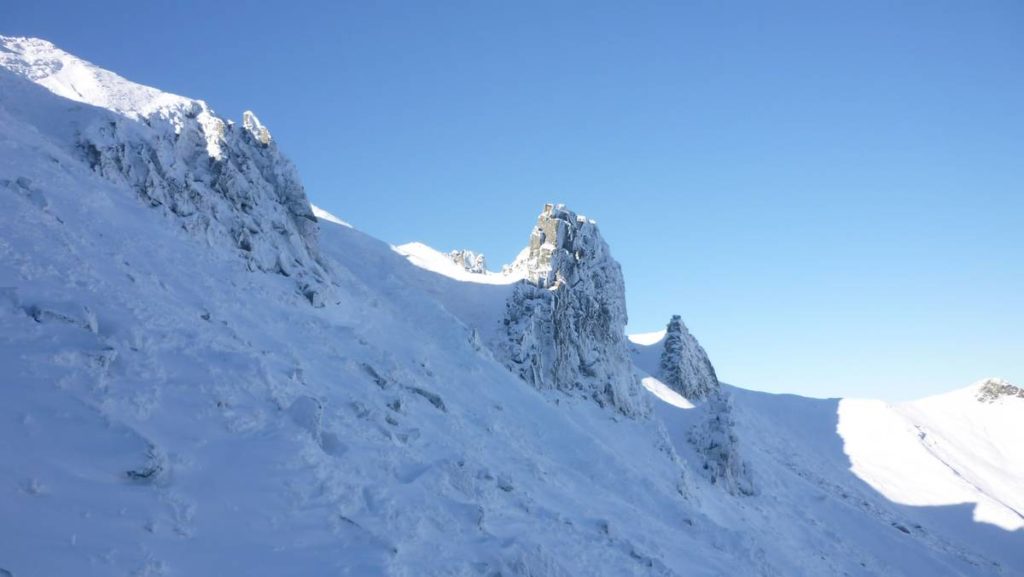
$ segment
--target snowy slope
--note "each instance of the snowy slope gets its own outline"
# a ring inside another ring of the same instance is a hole
[[[842,403],[734,391],[737,430],[759,491],[739,498],[704,480],[687,437],[706,405],[651,397],[654,412],[634,419],[580,397],[527,384],[507,369],[498,350],[507,302],[519,284],[476,282],[395,249],[325,215],[317,223],[292,169],[254,117],[220,133],[203,125],[204,105],[129,83],[38,40],[0,40],[0,428],[0,575],[581,575],[1022,575],[1022,532],[973,518],[964,502],[904,503],[904,478],[924,482],[914,471],[893,472],[877,455],[888,443],[864,435],[877,413],[842,410]],[[961,410],[962,401],[925,401],[892,409],[926,430],[939,455],[984,497],[1018,510],[1021,476],[1012,437],[1016,398]],[[96,128],[114,123],[109,148],[153,152],[170,171],[145,173],[137,163],[96,165],[82,142],[95,142]],[[187,199],[192,213],[153,203],[146,183]],[[225,166],[262,168],[225,181],[210,177]],[[985,429],[995,409],[1004,425]]]
[[[839,433],[846,440],[846,449],[857,475],[892,501],[904,504],[927,507],[967,503],[975,505],[973,516],[977,522],[992,524],[1013,532],[1024,528],[1024,426],[1024,398],[1007,397],[992,403],[978,402],[979,389],[988,381],[980,381],[970,387],[908,403],[889,405],[875,401],[844,400],[840,407]],[[886,446],[886,451],[877,451],[878,446]]]
[[[734,521],[775,540],[781,550],[797,548],[815,552],[797,561],[790,574],[917,575],[1024,575],[1024,536],[1020,500],[1024,492],[1024,429],[1024,398],[1003,398],[991,404],[978,401],[980,382],[959,391],[897,405],[872,400],[840,399],[821,400],[753,392],[727,386],[735,402],[735,421],[743,455],[752,464],[758,495],[718,506]],[[705,418],[705,405],[675,407],[671,398],[657,407],[681,456],[693,463],[700,460],[689,440],[689,432]],[[663,332],[631,336],[636,362],[647,370],[656,370]],[[705,493],[705,511],[712,511]]]
[[[515,283],[522,279],[523,275],[513,273],[505,274],[488,271],[477,273],[467,271],[465,267],[455,263],[449,255],[419,242],[414,242],[396,246],[395,250],[406,257],[413,264],[418,267],[461,282],[478,283],[504,285]]]
[[[347,574],[366,575],[505,574],[564,575],[585,573],[648,574],[654,566],[708,575],[737,570],[753,550],[738,534],[729,554],[716,550],[703,532],[679,533],[694,521],[723,538],[678,490],[683,472],[654,421],[617,422],[613,415],[587,402],[558,403],[515,378],[474,341],[471,330],[411,280],[421,273],[389,247],[350,228],[324,223],[323,260],[335,296],[316,309],[287,275],[248,266],[247,256],[233,243],[181,228],[177,217],[148,204],[133,187],[95,172],[77,146],[76,129],[109,120],[110,111],[75,105],[8,73],[0,102],[0,220],[0,286],[4,287],[0,333],[5,380],[0,401],[0,518],[18,521],[0,528],[0,567],[14,575],[207,574]],[[140,123],[133,138],[160,138]]]

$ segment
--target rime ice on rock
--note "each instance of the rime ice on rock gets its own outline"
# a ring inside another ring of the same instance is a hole
[[[704,418],[692,427],[688,435],[688,440],[702,459],[701,468],[707,478],[713,483],[736,495],[748,495],[756,493],[750,468],[741,455],[741,443],[735,431],[735,423],[731,396],[721,388],[714,369],[706,353],[686,327],[679,315],[673,315],[667,326],[658,368],[660,380],[684,397],[692,401],[706,401],[701,408]]]
[[[717,391],[710,396],[706,408],[707,412],[705,420],[693,427],[689,434],[689,441],[703,458],[702,469],[706,476],[713,484],[718,485],[734,495],[753,495],[755,490],[749,465],[742,459],[739,449],[739,440],[735,432],[732,399],[726,392]]]
[[[268,129],[262,125],[262,124],[252,111],[245,111],[243,114],[243,127],[250,132],[257,141],[264,145],[270,144],[271,136]]]
[[[714,369],[706,353],[684,324],[679,315],[674,315],[667,326],[660,363],[660,380],[686,398],[692,400],[702,400],[719,391],[719,383]]]
[[[290,276],[301,269],[319,276],[317,223],[293,165],[280,154],[265,128],[248,112],[243,130],[232,124],[199,122],[199,117],[210,113],[203,103],[193,101],[192,106],[169,111],[172,122],[149,119],[149,130],[137,130],[129,119],[116,119],[110,123],[88,126],[81,131],[79,145],[93,169],[109,179],[131,185],[144,200],[183,219],[185,228],[202,235],[226,236],[244,253],[252,268]],[[219,154],[213,156],[208,149],[208,140],[214,141]],[[210,126],[217,128],[211,135]]]
[[[486,272],[486,260],[484,254],[479,254],[469,250],[454,250],[449,253],[449,258],[457,265],[463,268],[468,272],[482,274]]]
[[[318,249],[318,225],[298,176],[292,164],[279,153],[268,131],[248,112],[243,127],[226,123],[201,122],[201,116],[210,114],[203,103],[195,102],[189,107],[170,111],[171,121],[148,120],[150,130],[136,130],[131,119],[118,119],[110,123],[88,126],[81,131],[79,145],[93,169],[108,179],[128,184],[150,205],[161,208],[181,219],[184,227],[195,235],[234,244],[251,269],[295,277],[300,291],[314,304],[324,277]]]
[[[206,103],[139,85],[75,57],[40,39],[6,39],[0,55],[1,65],[67,98],[107,109],[76,126],[78,151],[91,168],[106,179],[132,187],[142,200],[175,216],[190,233],[211,243],[224,243],[237,248],[251,270],[267,271],[295,278],[297,291],[315,304],[322,304],[326,278],[319,255],[317,222],[294,165],[280,154],[269,133],[252,112],[245,111],[241,128],[216,116]]]
[[[988,379],[980,385],[977,395],[977,400],[980,402],[992,403],[1004,397],[1009,398],[1015,397],[1024,399],[1024,389],[1013,385],[1001,379]]]
[[[507,303],[504,322],[508,332],[508,366],[524,379],[540,389],[554,389],[591,398],[603,406],[610,406],[629,416],[645,416],[650,410],[649,400],[643,396],[628,353],[624,330],[627,320],[623,278],[619,264],[614,260],[594,221],[577,215],[563,206],[547,204],[530,236],[529,247],[512,267],[525,270],[526,280],[517,286]]]

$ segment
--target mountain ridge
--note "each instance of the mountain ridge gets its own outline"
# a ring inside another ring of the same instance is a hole
[[[265,175],[290,167],[253,119],[240,129],[226,129],[219,161],[202,125],[183,108],[168,117],[130,117],[67,99],[10,70],[2,59],[0,70],[0,358],[9,375],[0,388],[0,517],[19,521],[0,529],[0,569],[12,575],[206,574],[513,575],[1020,575],[1024,569],[1023,531],[1013,515],[1024,475],[1013,451],[1021,441],[1013,416],[1018,400],[964,405],[957,398],[900,405],[770,395],[721,386],[733,400],[725,421],[711,402],[684,398],[628,358],[596,356],[608,369],[586,374],[591,348],[629,354],[620,271],[588,220],[551,209],[550,214],[568,235],[549,244],[563,250],[537,278],[491,284],[450,277],[337,220],[294,212],[299,199],[313,215],[296,173],[283,182]],[[548,329],[531,314],[515,311],[537,337],[567,339],[561,371],[573,379],[538,387],[508,369],[508,310],[518,291],[573,316],[610,307],[609,323],[570,322]],[[131,150],[156,153],[183,174],[211,179],[183,188],[191,215],[151,202],[160,186],[183,181],[116,161],[140,159]],[[747,463],[755,491],[742,491],[709,460],[707,438],[736,438],[725,464]],[[205,171],[232,158],[269,166],[222,185]],[[645,411],[619,410],[602,374],[649,406]],[[92,162],[81,143],[103,144],[109,168]],[[310,246],[292,217],[316,224]]]

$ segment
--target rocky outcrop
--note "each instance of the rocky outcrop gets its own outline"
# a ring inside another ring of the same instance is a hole
[[[449,253],[449,257],[454,263],[467,271],[467,272],[481,274],[485,273],[487,269],[485,256],[469,250],[454,250]]]
[[[645,416],[650,410],[649,400],[643,395],[629,356],[624,331],[627,319],[623,278],[619,264],[614,260],[594,221],[578,215],[561,205],[547,204],[531,234],[528,248],[513,267],[524,272],[525,280],[516,287],[507,303],[504,321],[508,338],[506,356],[508,366],[528,382],[541,389],[553,389],[588,398],[630,416]]]
[[[664,336],[650,347],[661,346],[660,357],[656,365],[653,358],[647,357],[642,367],[667,386],[697,405],[690,414],[694,423],[687,433],[687,440],[696,454],[696,462],[705,478],[712,484],[734,495],[750,495],[756,493],[754,479],[750,465],[743,457],[742,444],[736,430],[732,397],[720,384],[707,354],[687,328],[679,315],[674,315],[668,324]]]
[[[731,397],[723,391],[714,391],[703,408],[706,412],[704,419],[690,430],[688,439],[702,460],[701,467],[704,474],[711,483],[719,486],[734,495],[752,495],[756,493],[750,466],[741,456],[739,439],[735,431],[735,424]]]
[[[720,386],[714,369],[705,351],[688,330],[679,315],[674,315],[667,325],[660,362],[659,379],[688,400],[703,400],[718,392]]]
[[[976,398],[979,402],[992,403],[1003,398],[1010,398],[1014,397],[1024,399],[1024,389],[1013,385],[1001,379],[988,379],[980,385]]]
[[[295,169],[278,151],[267,130],[248,111],[243,127],[215,119],[203,103],[193,102],[146,119],[144,127],[133,126],[137,121],[126,118],[83,127],[79,136],[79,147],[84,158],[94,170],[110,180],[130,185],[151,206],[161,208],[181,219],[183,227],[199,236],[224,238],[240,251],[252,269],[318,280],[322,276],[318,247],[318,225]]]
[[[86,165],[110,181],[131,187],[143,201],[177,219],[182,228],[211,245],[235,250],[251,269],[294,277],[297,290],[315,305],[322,304],[327,283],[318,249],[318,224],[294,166],[279,151],[270,134],[253,113],[246,110],[241,127],[218,117],[202,102],[139,85],[64,52],[42,40],[1,37],[0,63],[3,68],[60,96],[95,107],[88,110],[56,106],[52,125],[66,124],[76,142],[76,152]]]

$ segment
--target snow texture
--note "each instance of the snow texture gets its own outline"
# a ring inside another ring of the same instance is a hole
[[[632,344],[636,368],[627,355],[622,275],[593,223],[559,207],[545,211],[538,235],[508,274],[469,272],[423,244],[394,248],[324,215],[317,224],[293,169],[255,116],[245,114],[240,127],[216,117],[202,103],[131,83],[38,40],[0,37],[0,534],[0,575],[124,575],[595,576],[1024,576],[1024,430],[1019,426],[1024,400],[1014,395],[978,403],[984,384],[906,404],[769,395],[721,385],[734,405],[714,434],[735,437],[757,485],[753,495],[732,494],[705,472],[702,444],[691,441],[718,401],[691,402],[656,378],[662,346]]]

